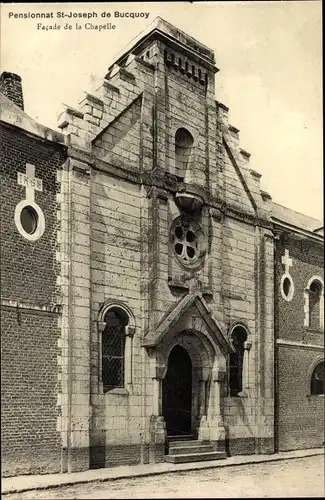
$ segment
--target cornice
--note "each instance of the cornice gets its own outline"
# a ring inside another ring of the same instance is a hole
[[[291,237],[306,238],[318,243],[323,244],[324,242],[324,236],[318,235],[311,231],[305,230],[296,226],[284,222],[272,217],[271,220],[275,232],[279,235],[286,233],[290,234]]]

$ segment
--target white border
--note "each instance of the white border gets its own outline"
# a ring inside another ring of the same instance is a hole
[[[18,203],[15,209],[15,215],[14,217],[16,226],[20,234],[26,239],[30,241],[35,241],[39,239],[43,235],[45,228],[45,220],[43,212],[39,206],[35,202],[25,199]],[[24,229],[20,220],[22,209],[29,206],[32,207],[36,212],[38,216],[38,220],[36,230],[31,234],[27,233]]]
[[[304,294],[304,314],[305,312],[304,325],[305,327],[309,328],[310,324],[309,323],[310,318],[309,317],[309,297],[310,287],[313,282],[316,281],[320,282],[322,286],[321,294],[320,298],[319,325],[320,330],[324,331],[324,281],[322,277],[317,275],[313,275],[309,280],[305,289]]]
[[[98,314],[98,329],[100,334],[98,339],[99,341],[99,368],[98,372],[100,393],[106,396],[115,394],[126,395],[132,394],[133,368],[133,336],[135,333],[136,328],[134,315],[130,308],[123,301],[112,299],[108,299],[102,306]],[[125,327],[125,337],[124,360],[124,387],[117,387],[104,391],[102,376],[102,334],[105,329],[106,324],[104,321],[106,313],[113,308],[120,309],[128,317],[128,323]]]
[[[281,294],[284,300],[285,300],[288,302],[289,302],[293,299],[294,293],[294,283],[292,278],[290,274],[288,273],[284,273],[281,278],[280,287]],[[283,287],[284,281],[287,277],[290,281],[291,287],[288,295],[285,294]]]

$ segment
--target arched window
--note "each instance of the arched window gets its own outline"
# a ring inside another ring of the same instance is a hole
[[[105,328],[102,333],[102,379],[104,390],[124,387],[125,379],[125,353],[126,327],[128,323],[128,318],[124,311],[117,308],[112,308],[107,311],[104,317]]]
[[[322,286],[320,282],[315,279],[311,284],[309,290],[309,324],[310,328],[315,329],[320,329],[320,306],[322,290]]]
[[[183,178],[185,177],[185,173],[190,159],[193,148],[194,140],[190,132],[184,128],[180,128],[176,131],[175,138],[175,164],[177,175]]]
[[[320,361],[316,366],[312,374],[311,381],[311,395],[323,395],[324,393],[324,361]]]
[[[229,380],[230,396],[236,397],[243,389],[243,366],[244,362],[245,342],[247,339],[247,331],[243,326],[239,325],[232,329],[231,340],[233,351],[230,355],[229,360]]]
[[[304,324],[311,329],[316,330],[323,330],[324,326],[324,287],[322,278],[318,277],[314,277],[309,280],[306,290],[304,294],[305,300],[305,320]]]

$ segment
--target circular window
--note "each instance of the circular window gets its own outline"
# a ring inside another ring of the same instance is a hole
[[[281,294],[284,299],[288,302],[292,300],[294,293],[294,286],[292,278],[290,274],[284,274],[281,279],[280,290],[281,288]]]
[[[45,222],[44,215],[41,209],[35,202],[23,200],[16,206],[15,213],[15,220],[16,226],[19,232],[22,236],[30,241],[34,241],[38,239],[43,235],[45,228]]]
[[[283,289],[284,293],[288,298],[291,288],[291,283],[288,277],[285,277],[284,281],[283,282]]]
[[[174,220],[172,225],[170,234],[171,242],[174,248],[175,253],[179,261],[186,266],[191,266],[200,264],[205,252],[205,240],[203,231],[200,225],[193,219],[187,216],[181,216]]]
[[[37,213],[32,206],[25,206],[22,210],[20,216],[20,221],[23,228],[26,233],[30,234],[34,233],[37,227],[38,217]]]

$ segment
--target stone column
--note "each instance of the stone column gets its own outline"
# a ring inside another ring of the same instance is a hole
[[[133,337],[135,332],[135,328],[131,326],[126,326],[125,331],[126,338],[125,339],[125,357],[126,355],[125,364],[125,382],[128,387],[132,386],[133,380],[133,368],[132,363],[133,341]]]
[[[320,329],[323,330],[324,330],[324,286],[322,286],[322,290],[321,293],[319,306],[320,310]]]
[[[160,365],[156,358],[156,353],[150,353],[150,367],[153,391],[152,389],[152,414],[150,418],[150,437],[149,462],[152,463],[164,461],[166,434],[166,429],[164,419],[162,415],[162,382],[165,369],[165,365]]]
[[[243,389],[244,390],[246,391],[250,389],[249,370],[250,371],[249,355],[252,344],[249,340],[244,343],[244,358],[243,375],[243,379],[242,383]]]
[[[198,383],[200,383],[200,398],[199,417],[200,417],[204,416],[206,413],[206,380],[202,380]]]
[[[152,414],[155,416],[161,416],[162,414],[162,379],[157,377],[156,377],[152,379],[153,385],[153,401]]]
[[[248,396],[249,394],[250,385],[249,374],[250,367],[249,358],[249,353],[252,346],[252,345],[251,341],[245,341],[244,344],[243,366],[242,369],[242,389],[240,393],[238,395],[242,397],[244,396]]]
[[[225,430],[224,426],[223,417],[221,410],[222,385],[226,372],[225,359],[220,363],[221,360],[218,360],[218,367],[213,369],[212,374],[213,406],[211,414],[210,427],[210,441],[220,441],[224,442],[225,438]]]
[[[225,431],[224,427],[223,418],[220,408],[220,400],[221,388],[223,380],[225,374],[224,372],[220,372],[218,379],[213,381],[214,403],[214,414],[211,421],[210,426],[210,441],[225,441]]]
[[[200,405],[198,418],[199,422],[198,435],[198,439],[201,441],[209,441],[210,437],[210,429],[207,417],[207,395],[206,391],[207,387],[207,379],[206,377],[200,381]]]

